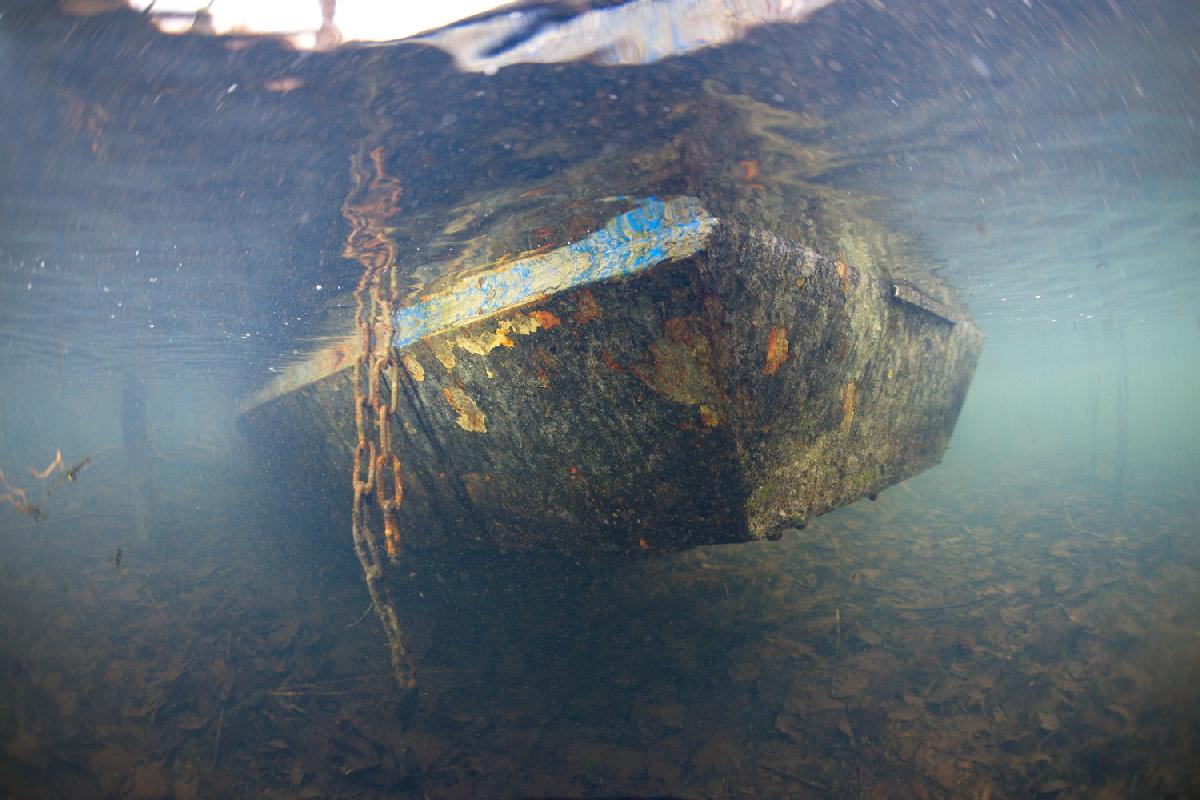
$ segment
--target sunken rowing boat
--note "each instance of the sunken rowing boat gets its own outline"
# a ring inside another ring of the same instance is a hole
[[[369,70],[359,98],[361,138],[350,160],[350,188],[341,207],[344,265],[358,275],[354,291],[333,305],[330,333],[243,400],[241,425],[269,462],[322,519],[349,511],[352,538],[400,686],[414,686],[401,597],[422,552],[467,550],[586,557],[670,552],[700,545],[776,538],[788,527],[877,492],[937,463],[946,448],[976,364],[982,338],[953,293],[908,257],[902,238],[872,217],[872,202],[825,180],[843,161],[825,146],[822,121],[728,89],[715,81],[641,84],[638,101],[607,110],[628,120],[630,135],[606,142],[584,132],[601,129],[589,103],[556,101],[554,124],[522,124],[503,100],[488,110],[507,115],[474,131],[497,146],[462,147],[446,176],[434,169],[426,130],[413,125],[429,108]],[[471,97],[524,97],[523,75],[502,73]],[[616,98],[624,77],[593,75]]]
[[[762,229],[716,219],[695,196],[611,200],[624,208],[596,231],[559,247],[459,274],[394,312],[391,321],[396,419],[390,439],[404,470],[403,502],[397,513],[407,548],[473,547],[582,555],[606,552],[662,551],[775,537],[782,529],[876,493],[937,463],[945,450],[977,360],[982,337],[960,311],[903,283],[895,283]],[[292,454],[316,474],[345,475],[355,446],[353,385],[349,365],[356,342],[350,338],[292,369],[246,401],[244,415],[249,430],[290,432]]]

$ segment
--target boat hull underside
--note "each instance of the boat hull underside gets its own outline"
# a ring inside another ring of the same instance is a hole
[[[398,409],[391,442],[404,467],[401,521],[404,549],[438,547],[544,551],[571,555],[668,550],[773,537],[780,529],[875,493],[937,463],[945,450],[977,361],[982,339],[972,324],[897,298],[891,283],[768,234],[721,225],[696,257],[660,265],[634,278],[581,287],[422,339],[399,351]],[[348,510],[354,435],[352,371],[347,369],[246,412],[242,423],[296,490]]]

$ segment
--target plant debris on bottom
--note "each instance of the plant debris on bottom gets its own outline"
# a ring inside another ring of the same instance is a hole
[[[1195,488],[1150,481],[1120,509],[1097,480],[1012,474],[1006,478],[943,468],[824,518],[778,542],[697,549],[667,557],[581,565],[451,556],[419,568],[407,595],[419,690],[408,697],[395,688],[377,620],[369,613],[352,554],[273,521],[237,516],[235,501],[217,507],[183,488],[212,482],[179,482],[174,506],[160,509],[158,546],[129,545],[121,516],[92,515],[22,527],[6,516],[0,624],[0,780],[10,797],[204,797],[218,794],[290,797],[665,795],[692,797],[1182,797],[1200,794],[1200,688],[1194,678],[1200,658],[1200,544],[1194,535],[1200,510]],[[100,502],[80,494],[81,510]]]

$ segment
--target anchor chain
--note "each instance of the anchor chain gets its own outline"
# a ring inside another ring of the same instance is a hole
[[[364,266],[355,290],[355,326],[358,344],[352,370],[356,440],[352,468],[352,536],[373,606],[387,636],[395,678],[402,689],[415,686],[413,672],[386,567],[396,565],[401,556],[401,539],[398,514],[403,501],[403,473],[400,460],[391,447],[391,429],[397,406],[398,363],[393,350],[393,314],[399,296],[397,282],[398,251],[387,222],[397,211],[402,189],[399,179],[387,174],[382,146],[353,155],[351,166],[353,187],[341,211],[351,227],[342,254]]]

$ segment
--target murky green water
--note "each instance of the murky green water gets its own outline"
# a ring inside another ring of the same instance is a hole
[[[304,54],[274,43],[160,35],[135,14],[67,18],[9,3],[0,9],[0,463],[9,499],[0,504],[0,784],[10,797],[404,796],[1187,797],[1200,793],[1200,589],[1200,425],[1200,240],[1200,16],[1189,3],[997,3],[988,5],[840,2],[796,24],[757,26],[739,41],[644,65],[518,64],[487,74],[456,71],[447,55],[416,44]],[[277,456],[301,440],[285,429],[267,450],[238,431],[238,401],[324,341],[348,333],[361,263],[343,257],[352,155],[377,141],[402,186],[394,235],[408,290],[507,255],[554,246],[594,228],[600,198],[686,190],[706,197],[720,216],[753,219],[868,268],[958,291],[988,342],[943,464],[770,542],[595,563],[452,551],[414,555],[403,609],[419,688],[401,693],[350,542],[349,475],[280,471]]]

